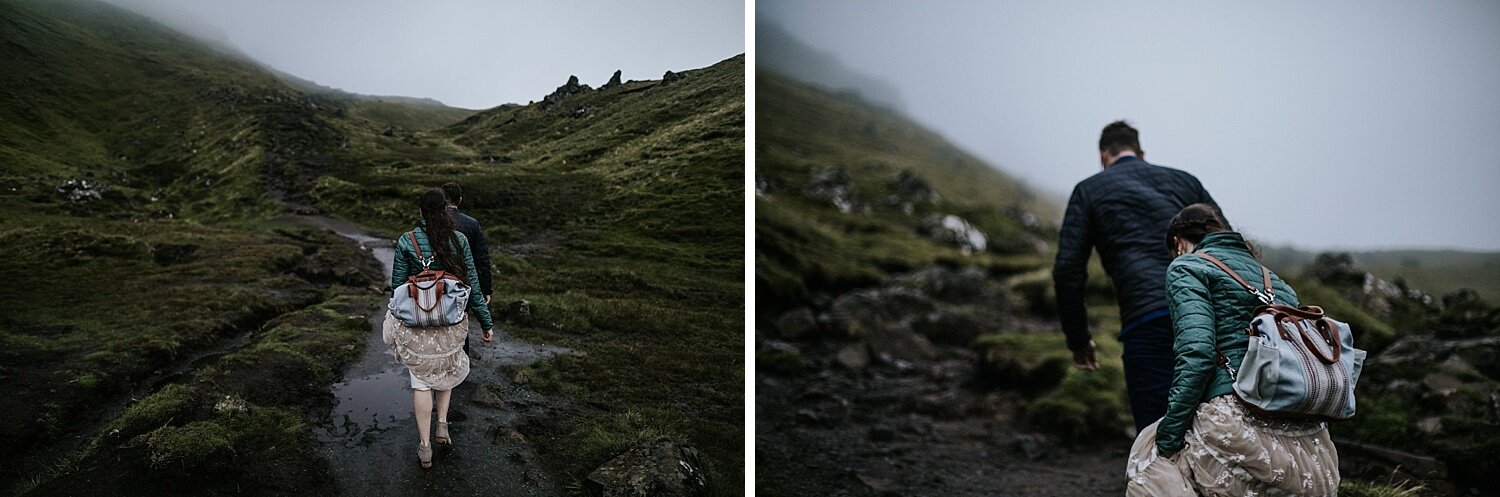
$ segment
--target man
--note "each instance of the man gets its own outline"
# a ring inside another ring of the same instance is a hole
[[[1078,184],[1072,192],[1060,232],[1059,249],[1053,273],[1061,325],[1077,367],[1091,371],[1098,368],[1095,345],[1090,336],[1084,296],[1091,251],[1098,249],[1103,266],[1113,283],[1120,314],[1125,378],[1137,431],[1164,416],[1173,368],[1173,332],[1165,295],[1165,272],[1171,258],[1164,245],[1165,231],[1172,217],[1187,205],[1202,202],[1217,205],[1198,180],[1186,172],[1146,163],[1137,130],[1121,120],[1104,127],[1098,145],[1103,170]]]
[[[479,291],[483,296],[483,302],[487,305],[492,294],[492,281],[490,256],[487,244],[479,222],[474,218],[458,210],[463,200],[461,186],[455,182],[450,182],[440,186],[448,200],[448,208],[454,220],[456,230],[464,234],[469,241],[476,269],[479,274],[477,284],[470,282],[471,288]],[[468,341],[466,336],[464,351],[468,352]]]

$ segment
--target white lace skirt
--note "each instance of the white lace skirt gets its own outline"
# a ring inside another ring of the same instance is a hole
[[[1335,496],[1340,481],[1337,453],[1324,423],[1267,419],[1251,414],[1230,395],[1223,395],[1200,405],[1186,434],[1184,448],[1171,459],[1158,456],[1155,442],[1158,422],[1150,425],[1139,434],[1132,447],[1127,465],[1127,496]]]
[[[463,381],[470,371],[470,361],[462,347],[469,330],[467,318],[452,326],[422,327],[413,328],[405,325],[388,312],[382,327],[383,341],[392,349],[397,360],[408,367],[411,377],[411,385],[414,390],[451,390]]]

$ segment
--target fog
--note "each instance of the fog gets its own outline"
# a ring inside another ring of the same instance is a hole
[[[622,70],[624,79],[659,79],[664,72],[701,68],[744,52],[744,3],[740,0],[653,0],[639,3],[601,0],[491,2],[478,0],[425,2],[386,0],[360,1],[110,0],[192,35],[231,46],[274,69],[324,85],[356,93],[434,98],[452,106],[476,109],[539,100],[573,75],[596,87],[606,82],[615,70]]]
[[[1123,118],[1138,126],[1148,161],[1187,170],[1201,179],[1239,229],[1262,242],[1308,249],[1451,248],[1500,251],[1500,162],[1494,157],[1500,135],[1500,1],[1220,2],[952,2],[763,0],[757,3],[757,22],[771,22],[850,67],[896,88],[906,113],[976,155],[1062,199],[1081,180],[1099,171],[1098,132],[1108,122]]]

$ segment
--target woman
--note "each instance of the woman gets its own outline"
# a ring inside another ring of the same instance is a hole
[[[1167,269],[1167,297],[1174,328],[1175,367],[1165,417],[1141,431],[1133,446],[1127,467],[1127,495],[1209,495],[1213,496],[1276,495],[1318,496],[1335,495],[1340,480],[1336,451],[1322,422],[1267,419],[1250,413],[1234,398],[1229,368],[1238,369],[1248,345],[1247,327],[1253,310],[1261,303],[1221,269],[1193,253],[1206,253],[1221,260],[1248,281],[1263,282],[1260,264],[1241,235],[1228,229],[1211,204],[1189,204],[1171,220],[1166,237],[1167,249],[1177,256]],[[1273,273],[1271,277],[1275,303],[1299,307],[1295,291]],[[1227,366],[1218,364],[1219,352],[1228,360]]]
[[[383,337],[386,344],[392,347],[398,360],[409,368],[412,397],[419,437],[419,460],[424,468],[431,466],[432,452],[429,431],[435,397],[438,415],[436,429],[432,436],[436,443],[451,444],[447,419],[452,389],[465,379],[470,369],[469,358],[462,348],[470,326],[467,317],[453,326],[408,327],[389,312],[383,324]],[[404,235],[397,239],[391,283],[393,288],[405,283],[409,276],[422,271],[424,267],[416,249],[431,258],[429,269],[459,268],[456,275],[473,288],[472,283],[479,281],[467,238],[457,231],[446,207],[447,201],[442,191],[434,188],[419,198],[420,220],[413,230],[418,247],[413,247],[411,237]],[[484,342],[490,342],[493,335],[493,322],[486,303],[472,291],[466,307],[480,319]]]

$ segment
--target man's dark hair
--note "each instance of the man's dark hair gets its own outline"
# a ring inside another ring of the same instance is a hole
[[[450,204],[458,205],[462,199],[462,191],[460,185],[455,182],[449,182],[444,184],[440,187]]]
[[[1121,120],[1108,124],[1102,131],[1099,143],[1099,149],[1114,155],[1128,150],[1133,151],[1137,154],[1141,154],[1141,149],[1138,130],[1134,128],[1125,121]]]

